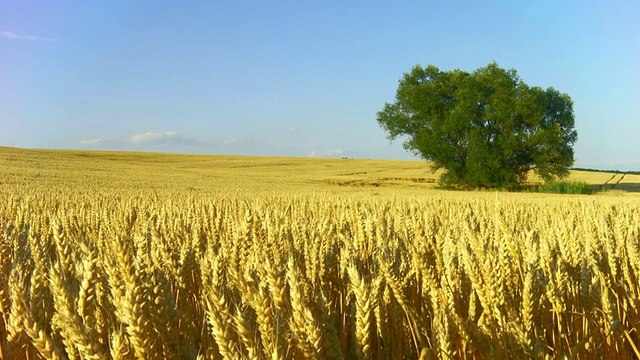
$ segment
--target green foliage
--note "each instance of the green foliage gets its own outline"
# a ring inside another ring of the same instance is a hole
[[[402,136],[406,138],[404,148],[433,163],[434,170],[443,168],[447,170],[441,178],[442,184],[468,188],[486,187],[491,188],[509,187],[524,182],[529,171],[533,170],[546,180],[568,175],[568,169],[573,163],[573,145],[577,139],[574,123],[573,105],[569,96],[551,88],[544,90],[538,87],[530,87],[518,78],[515,70],[505,70],[492,63],[471,73],[459,70],[443,72],[431,64],[425,68],[417,66],[401,78],[394,103],[387,103],[377,117],[378,124],[387,131],[389,140]]]
[[[565,181],[553,181],[543,185],[538,188],[538,192],[543,193],[573,194],[591,194],[593,191],[593,186],[585,182]]]

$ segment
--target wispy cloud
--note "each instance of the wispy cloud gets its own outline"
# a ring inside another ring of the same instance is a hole
[[[213,145],[213,142],[194,137],[174,131],[167,132],[150,132],[135,134],[126,138],[105,138],[87,139],[79,141],[77,145],[83,148],[102,148],[125,149],[146,149],[150,151],[154,149],[168,149],[175,148],[179,149],[192,148],[200,148]]]
[[[341,149],[335,149],[333,150],[329,150],[320,152],[316,150],[313,150],[306,156],[311,157],[332,157],[341,155],[345,153],[345,150]]]
[[[227,139],[226,139],[221,142],[222,145],[230,145],[235,144],[241,141],[240,140],[240,139],[236,137],[231,138]]]
[[[14,40],[35,41],[52,41],[54,42],[58,40],[54,39],[43,37],[28,35],[18,34],[8,31],[1,31],[0,34],[2,37]]]
[[[343,154],[345,151],[342,149],[336,149],[334,150],[329,150],[324,152],[325,155],[328,156],[335,156]]]
[[[101,138],[97,138],[99,139],[85,140],[81,140],[78,144],[78,145],[88,147],[93,147],[100,146],[105,144],[110,141],[107,139]]]
[[[343,154],[351,153],[339,148],[333,150],[321,147],[316,149],[299,145],[288,145],[269,141],[267,136],[261,133],[255,134],[222,134],[208,135],[200,133],[196,134],[182,132],[178,129],[169,131],[153,131],[123,134],[99,133],[104,137],[97,138],[85,137],[75,143],[79,149],[93,149],[162,152],[205,153],[249,155],[282,156],[288,154],[298,154],[304,156],[319,158],[327,158],[344,156]]]
[[[163,133],[159,132],[149,132],[140,134],[136,134],[130,137],[130,141],[134,143],[149,144],[155,144],[167,142],[173,139],[178,135],[174,130],[173,132],[167,132]]]
[[[175,131],[168,132],[148,132],[134,135],[129,138],[129,142],[135,145],[159,147],[178,146],[199,146],[206,145],[206,142],[194,137],[182,134]]]

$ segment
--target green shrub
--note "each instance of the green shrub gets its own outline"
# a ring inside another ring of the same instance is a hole
[[[593,187],[589,184],[585,182],[567,181],[554,181],[543,185],[538,188],[538,192],[543,193],[575,194],[591,194],[593,191]]]

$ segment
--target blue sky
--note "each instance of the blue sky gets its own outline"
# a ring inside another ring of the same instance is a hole
[[[502,68],[515,68],[523,80],[531,86],[551,86],[573,97],[579,140],[575,146],[576,166],[640,171],[640,1],[418,1],[412,2],[366,1],[30,1],[7,0],[0,3],[0,145],[31,148],[94,149],[223,154],[415,159],[398,141],[390,143],[376,121],[376,113],[394,98],[399,78],[416,64],[437,66],[443,70],[461,69],[472,71],[495,60]]]

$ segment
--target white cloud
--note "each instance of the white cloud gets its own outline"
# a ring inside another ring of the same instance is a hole
[[[240,139],[236,137],[232,138],[226,139],[222,141],[222,145],[231,145],[240,142]]]
[[[208,141],[173,131],[167,132],[148,132],[134,135],[128,138],[129,143],[139,146],[150,146],[160,148],[171,147],[175,146],[182,147],[186,146],[189,147],[200,147],[212,144]]]
[[[323,153],[327,156],[335,156],[343,154],[345,151],[341,149],[337,149],[333,150],[326,151]]]
[[[83,140],[79,141],[78,145],[90,147],[103,145],[108,142],[108,139],[100,138],[96,139],[88,140]]]
[[[345,153],[345,151],[341,149],[334,149],[336,150],[331,150],[320,152],[316,150],[311,151],[311,153],[309,153],[308,157],[320,157],[318,156],[328,157],[337,156]]]
[[[58,41],[50,38],[34,36],[17,34],[9,31],[2,31],[1,33],[0,31],[0,36],[10,39],[16,40],[37,41]]]
[[[141,134],[137,134],[130,137],[129,139],[131,142],[139,144],[164,145],[175,140],[178,136],[176,131],[162,133],[160,132],[149,132]]]

